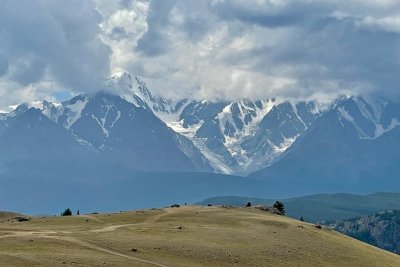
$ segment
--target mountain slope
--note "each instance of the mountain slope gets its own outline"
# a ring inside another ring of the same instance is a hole
[[[156,116],[151,111],[138,107],[116,95],[102,92],[92,95],[81,95],[60,104],[54,104],[46,101],[36,102],[31,105],[38,108],[29,108],[29,105],[21,105],[11,113],[2,115],[0,127],[0,148],[9,152],[0,156],[2,163],[14,160],[24,160],[25,164],[31,165],[30,159],[46,171],[50,166],[54,167],[64,161],[76,162],[80,167],[76,166],[78,175],[86,163],[88,169],[96,161],[102,165],[107,164],[115,168],[158,171],[212,171],[208,161],[189,140],[171,130]]]
[[[137,106],[152,112],[176,132],[183,135],[192,141],[194,145],[208,160],[214,169],[218,172],[244,175],[273,164],[285,150],[323,113],[316,102],[303,102],[293,103],[274,99],[264,100],[253,100],[245,99],[234,101],[211,101],[205,100],[201,101],[185,99],[177,100],[168,99],[155,95],[142,79],[126,73],[116,73],[107,80],[109,88],[120,92],[123,98]]]
[[[107,85],[111,91],[116,91],[121,92],[121,96],[138,107],[141,107],[156,114],[160,116],[167,114],[175,114],[185,107],[188,100],[184,99],[177,101],[173,101],[153,94],[142,79],[136,76],[133,76],[125,72],[121,72],[114,74],[106,80]]]
[[[400,253],[400,211],[392,210],[388,210],[371,215],[344,220],[340,220],[332,222],[328,222],[328,225],[338,231],[354,238],[386,250],[396,253]]]
[[[246,174],[274,163],[279,157],[293,142],[299,136],[305,131],[320,114],[315,102],[303,102],[295,103],[278,101],[274,99],[263,101],[240,100],[231,102],[212,102],[206,101],[190,103],[183,109],[178,121],[166,122],[170,127],[190,138],[209,160],[215,169],[222,173]]]
[[[62,127],[56,124],[42,114],[40,110],[34,108],[30,108],[18,116],[8,120],[7,119],[8,127],[2,134],[0,138],[0,151],[7,151],[7,153],[3,153],[0,157],[3,161],[8,161],[27,158],[36,158],[46,156],[59,156],[68,154],[81,153],[84,149],[75,140],[71,134]]]
[[[66,131],[86,152],[81,154],[98,156],[102,162],[128,169],[170,171],[202,171],[244,175],[267,181],[271,186],[266,189],[270,193],[278,188],[281,195],[288,196],[327,192],[343,192],[366,193],[376,191],[400,190],[397,178],[400,168],[397,162],[400,155],[400,104],[379,98],[345,97],[338,98],[330,105],[323,106],[315,101],[285,101],[281,99],[255,100],[244,99],[233,101],[200,101],[189,99],[171,100],[154,94],[142,79],[125,73],[118,73],[107,79],[108,91],[120,93],[101,92],[93,95],[80,95],[62,103],[40,101],[20,106],[9,114],[0,113],[0,138],[12,125],[17,118],[31,107],[39,109],[43,115]],[[384,178],[385,184],[379,181]]]
[[[175,141],[175,133],[168,128],[165,124],[151,113],[144,109],[136,107],[129,102],[117,96],[105,93],[101,93],[90,97],[79,118],[70,127],[71,131],[77,136],[96,148],[100,150],[109,157],[111,161],[116,161],[124,165],[128,165],[135,169],[142,170],[183,170],[187,171],[194,170],[194,166],[188,157],[180,150]]]
[[[366,105],[364,100],[357,98],[350,98],[337,105],[328,112],[316,120],[310,128],[282,155],[280,160],[271,166],[255,173],[251,177],[268,180],[275,186],[283,189],[292,194],[308,194],[320,192],[345,192],[364,193],[389,190],[400,190],[397,175],[400,171],[400,167],[397,163],[400,156],[400,127],[396,127],[399,115],[397,104],[387,102],[374,108],[375,110],[382,109],[374,113],[372,105]]]

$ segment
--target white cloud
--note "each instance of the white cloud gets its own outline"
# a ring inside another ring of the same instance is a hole
[[[99,24],[102,18],[96,10],[93,2],[89,0],[73,0],[69,1],[55,0],[42,0],[20,1],[2,0],[0,4],[0,77],[2,96],[0,104],[11,104],[41,97],[51,98],[55,92],[63,90],[71,90],[76,92],[101,90],[104,85],[104,76],[109,75],[109,62],[110,48],[99,39],[100,29]],[[47,89],[45,80],[53,80],[52,89]]]
[[[387,17],[381,18],[376,18],[369,16],[367,16],[358,22],[358,25],[362,27],[371,28],[371,29],[388,31],[389,32],[400,33],[400,16]]]
[[[132,18],[122,27],[137,31],[128,37],[122,36],[113,43],[108,41],[113,51],[113,70],[127,70],[133,74],[146,77],[157,90],[165,95],[178,97],[191,95],[199,98],[284,97],[308,97],[349,93],[367,93],[379,91],[392,92],[397,80],[397,63],[393,58],[399,37],[386,32],[397,32],[397,17],[392,15],[400,10],[398,1],[341,1],[337,0],[329,1],[310,0],[296,1],[261,0],[247,1],[240,0],[228,1],[220,0],[210,1],[154,0],[152,1],[133,1],[130,6],[115,10],[105,20],[109,20],[121,12],[133,12],[134,16],[127,14],[125,19]],[[379,73],[376,63],[387,72],[385,76]],[[109,30],[102,32],[109,38],[113,37]]]
[[[330,1],[314,0],[211,0],[197,1],[175,0],[116,0],[112,1],[90,0],[61,1],[37,0],[17,4],[10,0],[3,0],[0,15],[2,26],[0,33],[0,82],[12,89],[3,89],[2,103],[11,102],[4,99],[26,99],[52,94],[52,89],[40,89],[44,80],[53,80],[53,90],[67,89],[92,92],[102,87],[103,78],[113,72],[124,70],[147,79],[155,91],[171,97],[193,96],[199,98],[260,98],[275,97],[302,98],[317,97],[321,99],[344,93],[395,93],[400,82],[398,75],[400,71],[398,45],[400,38],[400,2],[392,0],[334,0]],[[21,90],[7,94],[9,90]]]

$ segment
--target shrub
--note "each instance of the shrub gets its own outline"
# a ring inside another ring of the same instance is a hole
[[[276,201],[273,206],[273,208],[275,208],[277,210],[282,214],[280,215],[285,215],[285,211],[284,204],[282,202],[278,201]]]
[[[72,212],[70,208],[66,208],[68,209],[65,209],[63,213],[62,212],[61,216],[71,216],[72,214]]]

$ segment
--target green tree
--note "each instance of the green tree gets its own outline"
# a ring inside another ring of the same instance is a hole
[[[65,209],[63,213],[60,215],[65,216],[71,216],[72,214],[72,212],[70,208],[66,208],[68,209]]]
[[[284,204],[282,202],[278,201],[276,201],[273,206],[273,208],[275,208],[281,215],[285,215],[285,211]]]

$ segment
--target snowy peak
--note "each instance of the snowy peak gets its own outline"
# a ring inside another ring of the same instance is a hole
[[[29,103],[25,103],[15,106],[15,107],[12,111],[8,113],[2,114],[4,119],[5,118],[14,117],[24,113],[25,112],[31,108],[34,108],[39,110],[42,111],[43,115],[54,121],[56,121],[58,113],[59,113],[59,109],[62,105],[59,103],[54,103],[44,100],[42,101],[36,101]]]
[[[69,129],[76,121],[80,119],[82,112],[86,106],[90,98],[86,95],[80,95],[75,97],[68,101],[62,103],[62,109],[61,107],[62,113],[61,117],[57,122],[62,124],[65,128]]]
[[[220,125],[221,129],[225,136],[233,138],[241,138],[245,135],[252,134],[255,130],[256,125],[260,122],[265,115],[271,110],[275,103],[275,100],[271,100],[263,101],[259,100],[254,102],[249,100],[240,100],[231,103],[224,108],[221,113],[217,115]]]
[[[135,105],[126,101],[119,96],[104,92],[100,92],[93,95],[81,95],[74,98],[67,102],[63,102],[64,112],[59,121],[66,129],[70,129],[74,134],[77,140],[82,143],[101,149],[111,149],[107,145],[108,139],[112,138],[114,128],[119,122],[122,116],[129,117],[133,117],[137,108]]]
[[[108,78],[107,77],[106,82],[107,86],[111,88],[111,89],[115,89],[116,88],[124,90],[129,91],[133,90],[132,82],[132,76],[129,74],[125,72],[117,72],[119,73],[115,73]]]
[[[134,133],[138,135],[137,139],[154,137],[151,143],[161,145],[155,137],[167,137],[178,145],[179,149],[190,158],[196,158],[198,163],[209,161],[213,168],[218,172],[244,175],[275,164],[288,154],[290,148],[310,132],[318,122],[329,121],[330,130],[339,133],[345,132],[356,139],[376,139],[400,126],[400,105],[383,99],[369,99],[361,97],[344,96],[337,99],[329,106],[321,106],[317,101],[288,101],[274,98],[263,100],[242,99],[235,101],[188,100],[174,101],[159,96],[152,91],[143,79],[123,72],[114,74],[106,80],[109,90],[91,95],[80,95],[62,103],[53,103],[46,101],[40,101],[18,106],[12,113],[0,114],[0,134],[6,130],[12,119],[32,107],[41,111],[43,115],[72,133],[77,141],[93,148],[103,150],[112,150],[131,139]],[[140,147],[144,144],[135,144],[131,147]]]
[[[0,120],[6,120],[10,118],[16,117],[22,114],[27,111],[30,107],[28,104],[24,103],[24,104],[17,105],[11,112],[5,113],[0,114]]]
[[[342,124],[342,127],[345,127],[344,122],[350,123],[356,130],[360,139],[375,139],[398,126],[400,126],[400,105],[398,104],[389,102],[382,99],[370,100],[368,101],[361,97],[351,97],[340,103],[336,108],[338,115],[338,117]]]
[[[106,80],[106,84],[112,92],[120,92],[125,99],[138,107],[141,107],[148,110],[152,112],[160,117],[167,114],[175,114],[182,106],[187,101],[185,100],[175,102],[170,99],[166,99],[160,96],[156,96],[152,94],[144,81],[140,78],[129,74],[125,72],[122,72],[114,74]]]
[[[80,110],[80,117],[75,120],[78,121],[83,117],[87,120],[91,120],[103,134],[104,138],[108,138],[110,134],[110,131],[118,121],[120,119],[122,111],[120,110],[121,106],[119,102],[123,100],[119,97],[105,93],[98,93],[90,97],[85,100],[75,103],[74,107],[78,106],[77,110]],[[84,103],[86,103],[85,107],[82,109]],[[71,129],[76,130],[76,126]]]
[[[308,129],[311,125],[322,113],[316,102],[303,102],[293,103],[274,99],[254,101],[247,99],[230,102],[193,101],[186,106],[181,113],[179,122],[169,124],[173,129],[191,138],[196,145],[211,161],[216,169],[222,172],[245,174],[273,163],[302,133]]]
[[[170,171],[213,171],[207,160],[189,140],[173,131],[153,113],[132,104],[119,96],[104,92],[100,92],[92,95],[81,95],[57,105],[44,101],[34,103],[35,107],[31,107],[27,104],[21,105],[12,112],[3,116],[0,122],[0,149],[8,152],[0,157],[0,166],[5,163],[22,159],[31,162],[30,156],[34,160],[43,160],[44,165],[51,161],[55,164],[61,164],[78,159],[85,166],[92,164],[107,164],[117,172],[125,170]],[[49,119],[52,110],[58,115]],[[53,162],[59,160],[63,162]]]
[[[205,100],[201,101],[193,101],[188,104],[183,108],[181,114],[180,112],[179,120],[184,128],[189,128],[203,123],[206,121],[211,119],[225,107],[228,105],[228,102],[213,102]]]
[[[288,102],[283,102],[273,107],[263,119],[260,124],[257,134],[265,135],[268,139],[268,141],[273,143],[275,146],[279,146],[284,143],[288,139],[294,139],[306,130],[320,114],[315,111],[313,102],[302,102],[295,104]]]
[[[7,129],[0,131],[0,147],[3,151],[7,151],[7,155],[3,155],[1,159],[14,160],[29,157],[36,159],[35,157],[43,156],[50,157],[61,156],[65,153],[80,150],[80,146],[76,142],[70,133],[63,128],[52,121],[37,108],[32,107],[15,117],[10,117]]]

